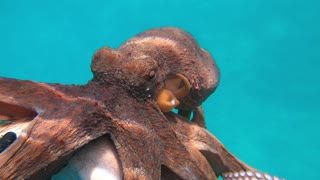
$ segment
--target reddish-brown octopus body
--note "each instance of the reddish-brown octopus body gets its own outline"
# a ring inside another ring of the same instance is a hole
[[[0,134],[10,131],[16,131],[19,137],[0,154],[0,179],[42,179],[49,178],[63,168],[73,156],[77,155],[84,145],[102,138],[109,140],[111,146],[115,147],[113,152],[118,155],[122,179],[216,179],[219,175],[225,179],[264,178],[277,179],[254,169],[243,163],[229,153],[219,141],[204,128],[203,114],[199,107],[202,103],[217,87],[219,80],[219,72],[209,53],[198,46],[197,42],[188,33],[176,28],[160,28],[147,31],[132,38],[116,49],[105,47],[97,51],[93,58],[91,66],[94,78],[85,85],[79,86],[40,83],[6,78],[0,78],[0,119],[8,122],[0,126]],[[189,120],[190,112],[194,112],[194,122]],[[174,108],[180,109],[179,115],[170,111]]]

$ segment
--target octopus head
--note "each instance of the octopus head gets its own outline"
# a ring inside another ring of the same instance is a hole
[[[160,109],[164,112],[170,111],[174,108],[188,111],[193,110],[209,97],[210,94],[214,92],[219,82],[219,71],[213,59],[207,51],[201,48],[192,36],[181,29],[173,28],[157,28],[141,33],[135,36],[124,43],[117,49],[113,49],[105,47],[97,51],[94,55],[91,68],[94,74],[94,79],[101,83],[117,84],[129,90],[132,95],[139,98],[148,98],[153,97],[157,102]]]
[[[153,59],[156,63],[158,67],[158,71],[154,81],[154,90],[159,106],[162,111],[169,111],[173,108],[177,108],[183,110],[193,110],[209,97],[209,95],[213,93],[219,82],[219,70],[210,54],[199,46],[195,39],[189,33],[177,28],[158,28],[143,32],[135,36],[120,46],[119,51],[133,53]]]

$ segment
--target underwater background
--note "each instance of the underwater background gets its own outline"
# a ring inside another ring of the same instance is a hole
[[[320,143],[320,79],[320,1],[310,0],[271,0],[267,1],[247,0],[243,1],[231,0],[220,1],[214,0],[171,0],[154,1],[140,0],[131,1],[117,0],[68,1],[64,0],[47,1],[37,0],[22,1],[0,0],[0,76],[44,82],[54,82],[68,84],[83,84],[92,78],[90,67],[91,58],[96,49],[106,45],[115,48],[129,38],[138,33],[151,28],[167,26],[179,27],[191,33],[198,41],[201,46],[209,51],[215,59],[221,71],[221,82],[217,90],[203,105],[209,130],[236,156],[253,167],[290,180],[319,179]]]

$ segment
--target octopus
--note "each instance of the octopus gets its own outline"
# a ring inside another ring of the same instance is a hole
[[[200,105],[214,92],[219,83],[220,74],[218,68],[210,54],[199,46],[195,39],[189,33],[177,28],[167,27],[148,30],[133,37],[124,43],[117,49],[104,47],[96,51],[92,59],[91,69],[93,73],[93,79],[84,85],[72,85],[52,84],[6,78],[0,78],[0,132],[2,136],[0,140],[0,179],[52,179],[60,177],[65,173],[77,172],[80,179],[217,179],[221,177],[226,180],[259,179],[280,179],[251,167],[239,160],[226,149],[217,138],[206,129],[204,114]]]

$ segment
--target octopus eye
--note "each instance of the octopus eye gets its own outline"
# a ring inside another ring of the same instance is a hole
[[[187,78],[181,74],[173,74],[175,75],[170,75],[166,77],[164,88],[160,90],[160,93],[157,99],[157,103],[161,111],[166,112],[170,112],[173,108],[177,107],[180,103],[178,99],[182,98],[188,95],[191,88],[191,86]]]
[[[154,69],[150,71],[148,75],[148,79],[149,81],[153,80],[156,75],[156,69],[155,71]]]

